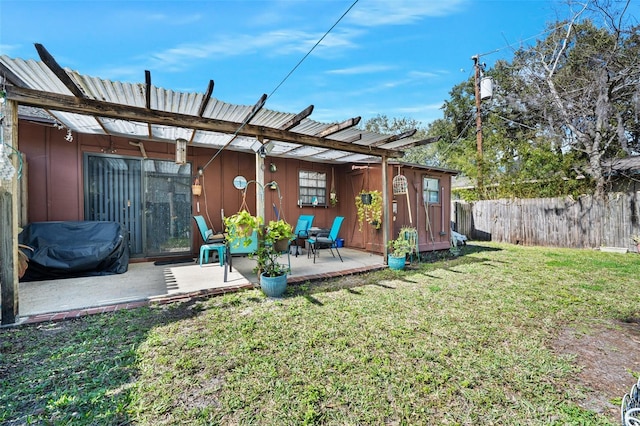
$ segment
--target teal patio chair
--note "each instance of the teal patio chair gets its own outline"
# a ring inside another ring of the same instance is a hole
[[[199,255],[199,263],[201,267],[203,263],[208,263],[209,259],[209,253],[217,250],[220,265],[224,267],[225,257],[227,250],[224,234],[214,234],[213,230],[208,228],[208,227],[203,216],[198,215],[193,217],[197,225],[204,243],[200,246]]]
[[[309,236],[309,229],[313,226],[314,215],[300,215],[297,222],[296,226],[293,232],[294,233],[294,237],[291,243],[291,247],[295,247],[295,256],[297,257],[301,252],[301,247],[299,244],[299,240],[306,240]]]
[[[310,251],[307,256],[310,257],[310,252],[313,252],[313,258],[314,264],[316,259],[317,249],[329,248],[334,258],[336,256],[333,252],[334,247],[342,263],[343,260],[338,249],[337,242],[339,231],[344,220],[343,216],[337,216],[334,220],[328,235],[326,236],[309,236],[308,240]]]

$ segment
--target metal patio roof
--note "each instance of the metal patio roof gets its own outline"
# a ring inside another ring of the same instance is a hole
[[[244,124],[296,136],[309,136],[326,140],[327,144],[336,141],[359,150],[339,149],[268,138],[275,145],[269,156],[294,158],[317,162],[334,163],[381,162],[380,155],[369,155],[361,148],[369,148],[379,154],[382,149],[395,159],[402,155],[400,149],[419,143],[405,135],[392,137],[362,130],[350,125],[338,127],[336,123],[322,123],[305,117],[293,127],[285,126],[299,114],[279,112],[251,105],[239,105],[227,103],[203,93],[187,93],[170,90],[143,83],[134,84],[107,80],[83,75],[64,67],[64,72],[72,80],[71,84],[63,82],[49,62],[17,59],[2,55],[0,59],[0,74],[12,85],[41,92],[62,95],[154,111],[190,116],[204,120],[209,119],[223,121],[240,129]],[[46,108],[46,112],[59,124],[75,132],[86,134],[119,136],[139,140],[149,140],[173,143],[179,138],[186,139],[190,145],[218,149],[225,149],[253,153],[252,147],[256,142],[256,136],[252,136],[184,127],[167,124],[152,123],[142,120],[108,118],[95,113],[79,113]],[[81,92],[72,94],[74,84]],[[350,121],[358,124],[359,117]],[[342,129],[331,134],[337,127]],[[252,117],[245,123],[247,117]]]

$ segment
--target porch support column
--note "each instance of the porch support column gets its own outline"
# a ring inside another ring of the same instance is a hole
[[[19,203],[18,192],[18,174],[17,155],[13,155],[13,165],[17,171],[7,186],[0,183],[0,286],[1,308],[1,325],[13,324],[17,321],[19,310],[18,275],[18,207]],[[17,150],[18,132],[18,106],[17,102],[5,99],[5,119],[1,121],[3,138],[2,143]]]
[[[265,161],[263,156],[256,152],[255,158],[256,169],[255,178],[257,183],[256,186],[256,215],[263,218],[263,220],[266,220],[265,215],[265,211],[264,170],[265,166],[264,165]]]
[[[387,260],[388,248],[387,244],[389,240],[391,222],[389,219],[392,214],[388,194],[389,190],[388,185],[388,176],[387,171],[388,165],[388,161],[387,157],[383,155],[382,158],[382,169],[381,173],[382,179],[382,202],[384,207],[383,210],[383,224],[382,229],[383,245],[384,263],[387,264]]]

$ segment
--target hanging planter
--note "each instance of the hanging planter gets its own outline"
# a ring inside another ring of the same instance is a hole
[[[331,192],[330,195],[330,203],[332,206],[336,206],[338,204],[338,200],[337,195],[335,192]]]
[[[331,185],[330,196],[329,201],[332,206],[336,206],[338,203],[337,193],[335,187],[335,178],[334,169],[332,166],[332,180]]]
[[[202,187],[200,183],[198,178],[196,178],[193,185],[192,186],[192,194],[195,196],[200,196],[202,192]]]
[[[365,222],[371,225],[376,229],[380,229],[382,222],[382,192],[375,190],[373,191],[362,191],[355,199],[359,225],[359,230],[362,231],[362,227]]]
[[[254,230],[258,229],[262,223],[262,218],[251,215],[247,210],[243,210],[233,215],[224,218],[225,229],[228,234],[228,240],[230,244],[235,244],[236,248],[242,240],[244,245],[247,248],[252,242],[250,238]]]

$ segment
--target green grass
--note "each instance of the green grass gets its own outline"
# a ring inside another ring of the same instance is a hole
[[[138,309],[65,322],[0,330],[0,424],[216,424],[307,425],[417,424],[600,425],[616,424],[613,420],[578,407],[580,395],[573,382],[577,369],[570,357],[558,357],[549,346],[562,327],[576,325],[584,330],[605,320],[640,317],[639,256],[590,251],[484,244],[466,247],[459,258],[426,264],[404,272],[382,271],[361,276],[290,287],[286,298],[269,301],[257,289],[191,303]]]

